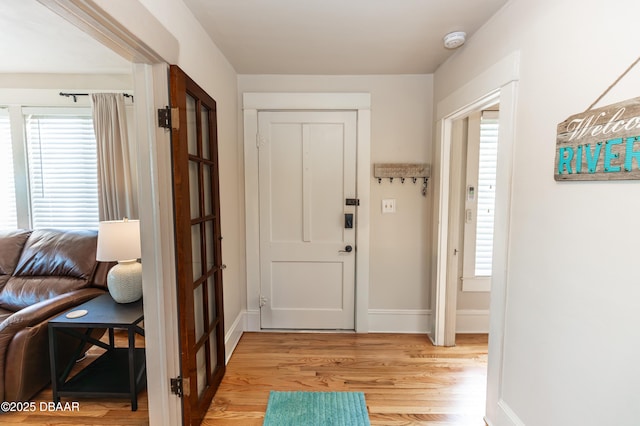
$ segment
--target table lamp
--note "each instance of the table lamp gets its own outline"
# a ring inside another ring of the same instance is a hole
[[[107,285],[109,292],[114,300],[119,303],[129,303],[139,300],[142,296],[142,266],[137,260],[141,255],[140,230],[139,220],[129,220],[125,217],[123,220],[111,221],[104,221],[99,223],[96,257],[98,261],[110,262],[117,261],[117,265],[111,268],[107,276]]]

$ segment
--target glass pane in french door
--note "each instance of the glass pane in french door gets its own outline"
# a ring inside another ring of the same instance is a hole
[[[215,265],[215,247],[214,226],[213,221],[208,221],[205,223],[206,241],[206,271],[210,272]]]
[[[203,165],[203,173],[204,207],[204,216],[210,216],[213,212],[213,202],[212,179],[211,165]]]
[[[202,273],[202,259],[201,234],[201,226],[198,224],[191,226],[192,263],[193,280],[195,281],[201,277]]]
[[[199,195],[200,191],[199,168],[199,163],[194,161],[189,161],[189,177],[190,207],[191,217],[192,219],[196,218],[200,216]]]
[[[202,141],[209,142],[209,114],[210,110],[204,106],[201,106],[201,125]],[[202,157],[205,159],[210,159],[210,148],[209,143],[202,143]]]
[[[188,94],[186,96],[187,129],[188,147],[188,155],[198,155],[197,127],[196,108],[196,100]]]
[[[204,333],[205,328],[204,305],[203,285],[198,285],[194,291],[194,310],[195,332],[195,336],[196,342],[200,340]]]
[[[207,346],[202,346],[198,351],[196,356],[197,374],[197,386],[198,396],[201,396],[206,387],[207,383],[206,355],[205,348]]]
[[[209,324],[216,319],[216,314],[215,283],[216,285],[215,278],[215,274],[209,277],[207,285],[208,301],[209,301],[208,306],[208,312]]]
[[[217,366],[217,346],[215,330],[211,332],[209,340],[210,348],[210,355],[211,371],[214,371]]]

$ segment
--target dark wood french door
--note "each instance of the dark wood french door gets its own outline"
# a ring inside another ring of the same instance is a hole
[[[172,153],[174,196],[176,251],[181,359],[181,374],[183,381],[183,425],[200,424],[224,375],[225,367],[222,278],[220,211],[216,102],[178,67],[173,64],[170,68],[170,98],[172,110],[178,109],[178,121],[174,115],[172,126]]]

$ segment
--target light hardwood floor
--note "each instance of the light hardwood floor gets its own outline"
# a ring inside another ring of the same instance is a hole
[[[372,425],[438,425],[483,426],[486,386],[487,335],[458,335],[456,348],[433,347],[426,336],[401,334],[351,334],[245,333],[228,364],[226,375],[202,424],[249,426],[262,424],[270,390],[339,391],[364,391]]]
[[[364,391],[372,425],[435,425],[484,426],[483,418],[485,401],[487,346],[487,335],[458,335],[456,348],[433,347],[426,336],[402,334],[245,333],[230,360],[225,377],[205,418],[203,425],[236,426],[262,425],[270,390],[343,391]],[[57,425],[148,425],[147,394],[145,390],[139,394],[139,410],[131,413],[127,399],[79,399],[80,412],[45,412],[0,414],[0,424]],[[46,389],[33,400],[38,404],[51,401],[51,389]],[[93,349],[84,363],[90,362],[100,351]]]

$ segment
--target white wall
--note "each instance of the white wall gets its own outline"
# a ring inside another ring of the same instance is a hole
[[[210,95],[217,101],[217,108],[220,179],[223,263],[227,265],[223,278],[224,284],[225,331],[229,331],[234,322],[245,308],[246,295],[244,256],[244,223],[242,206],[243,194],[241,147],[238,142],[238,112],[236,91],[237,85],[236,72],[182,1],[158,0],[140,0],[141,4],[149,11],[178,43],[178,58],[164,58],[170,63],[176,64]],[[129,25],[130,29],[159,54],[163,54],[166,49],[167,38],[165,33],[155,37],[144,29]],[[115,16],[119,16],[125,25],[132,12],[127,13],[135,4],[124,2],[98,1],[100,5]]]
[[[511,226],[508,267],[503,374],[500,406],[488,410],[502,415],[487,419],[494,424],[559,425],[636,425],[640,416],[640,370],[636,366],[640,351],[639,310],[640,288],[637,284],[637,243],[640,233],[637,223],[637,212],[640,207],[640,182],[556,183],[553,178],[556,126],[568,116],[585,110],[637,56],[640,36],[636,26],[640,5],[636,0],[539,0],[535,1],[513,0],[435,73],[435,104],[514,51],[521,52],[520,75],[517,106]],[[633,71],[601,102],[601,106],[637,96],[640,90],[640,67]]]
[[[392,184],[387,180],[379,184],[373,177],[373,168],[371,168],[371,241],[370,294],[369,309],[383,315],[409,311],[424,313],[429,307],[429,251],[424,242],[428,240],[429,219],[428,198],[421,196],[421,183],[415,185],[408,180],[403,185],[396,179]],[[429,118],[432,113],[432,75],[353,76],[239,75],[238,80],[239,97],[245,92],[371,92],[371,163],[386,162],[430,162],[432,130]],[[396,198],[397,213],[382,215],[381,210],[381,199]]]
[[[20,74],[0,74],[0,105],[5,106],[11,105],[32,106],[79,107],[91,107],[90,96],[84,96],[78,97],[75,103],[72,98],[60,96],[59,92],[119,92],[132,93],[133,83],[131,74],[56,74],[34,73],[22,73]],[[131,105],[130,101],[125,105]]]
[[[64,74],[30,73],[8,74],[0,74],[0,87],[4,89],[15,89],[15,93],[21,96],[21,102],[24,102],[25,93],[28,94],[28,90],[35,89],[39,89],[41,94],[43,90],[49,89],[57,96],[51,99],[57,101],[61,99],[63,105],[70,104],[74,104],[72,99],[59,96],[59,92],[64,91],[85,91],[89,90],[96,91],[130,91],[133,87],[132,74]],[[89,97],[79,97],[78,101],[90,106]],[[7,102],[8,92],[3,94],[3,102]]]

